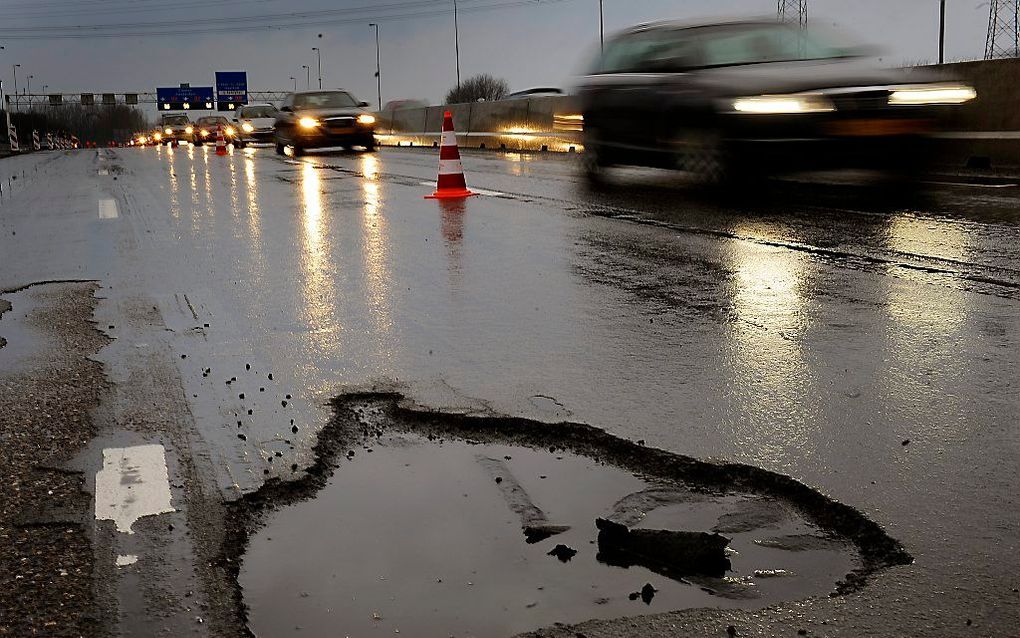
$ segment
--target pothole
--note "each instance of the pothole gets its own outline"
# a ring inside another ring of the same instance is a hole
[[[865,517],[788,478],[744,466],[703,463],[623,441],[588,426],[428,413],[400,407],[394,395],[349,395],[336,401],[337,417],[320,436],[319,461],[304,482],[272,484],[238,504],[240,540],[229,552],[244,553],[238,579],[254,635],[363,635],[373,632],[422,636],[507,636],[549,625],[697,607],[746,608],[857,588],[874,569],[910,560],[902,548]]]

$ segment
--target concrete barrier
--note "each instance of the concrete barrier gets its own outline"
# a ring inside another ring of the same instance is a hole
[[[380,144],[398,146],[438,146],[444,113],[448,110],[452,113],[459,146],[466,148],[480,148],[525,151],[556,151],[569,152],[581,149],[581,135],[575,99],[568,97],[543,97],[516,100],[470,103],[379,112],[378,136]],[[557,127],[557,121],[570,123],[561,127]]]

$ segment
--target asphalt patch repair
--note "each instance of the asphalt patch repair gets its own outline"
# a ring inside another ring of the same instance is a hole
[[[819,595],[839,596],[862,587],[877,570],[913,560],[900,544],[862,514],[790,478],[746,465],[705,462],[629,442],[582,423],[548,424],[524,419],[441,413],[420,409],[393,392],[346,393],[334,401],[335,417],[318,436],[315,464],[297,481],[274,480],[232,505],[234,528],[226,540],[224,562],[236,577],[247,628],[256,635],[361,635],[377,631],[425,636],[508,636],[556,624],[692,608],[752,608]]]

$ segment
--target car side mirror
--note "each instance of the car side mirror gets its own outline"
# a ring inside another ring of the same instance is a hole
[[[358,106],[363,108],[368,107],[370,106],[368,102],[364,101],[362,101],[358,103]]]

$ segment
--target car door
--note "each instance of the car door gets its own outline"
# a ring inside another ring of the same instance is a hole
[[[648,80],[637,65],[656,38],[654,31],[641,31],[623,35],[608,43],[605,52],[585,81],[584,93],[585,101],[585,128],[589,135],[596,136],[601,144],[621,150],[635,150],[641,148],[641,140],[644,135],[638,114],[639,104],[635,98]]]

